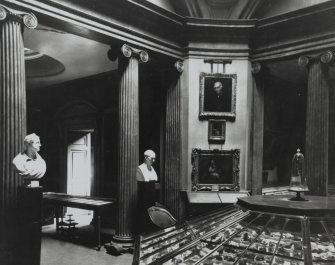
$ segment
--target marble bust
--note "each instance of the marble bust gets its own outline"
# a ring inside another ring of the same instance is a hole
[[[38,153],[40,150],[41,145],[39,136],[34,133],[27,135],[24,139],[24,151],[17,154],[13,161],[13,165],[17,173],[24,178],[25,184],[31,185],[30,184],[31,181],[37,181],[41,179],[44,175],[46,171],[46,164],[44,160]],[[33,183],[38,186],[38,182]]]

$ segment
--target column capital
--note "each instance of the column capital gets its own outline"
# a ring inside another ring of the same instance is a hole
[[[149,57],[148,53],[144,50],[137,49],[128,45],[129,44],[125,44],[121,46],[121,51],[124,57],[128,58],[132,57],[132,56],[137,58],[141,62],[145,63],[148,62],[149,58]]]
[[[259,62],[255,62],[251,64],[251,70],[252,74],[256,75],[260,73],[262,70],[262,64]]]
[[[328,50],[326,51],[321,53],[310,55],[303,55],[299,57],[298,62],[299,66],[305,67],[309,65],[310,63],[319,61],[324,64],[327,64],[331,62],[334,58],[334,52],[330,50]]]
[[[175,62],[174,65],[175,69],[180,73],[182,73],[184,69],[184,65],[183,61],[179,60]]]
[[[1,4],[0,5],[0,21],[3,21],[9,18],[10,18],[24,24],[27,28],[32,29],[36,28],[38,24],[38,21],[36,17],[33,13],[29,13],[9,8]]]
[[[129,44],[123,44],[122,46],[119,44],[113,44],[115,45],[111,45],[110,49],[109,49],[107,54],[108,58],[112,61],[114,61],[119,57],[124,57],[129,59],[130,57],[134,57],[138,59],[139,61],[144,63],[148,62],[149,58],[147,51],[143,50],[137,49],[128,45]]]

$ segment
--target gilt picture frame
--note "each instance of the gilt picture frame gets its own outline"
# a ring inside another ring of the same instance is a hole
[[[240,162],[240,149],[222,150],[205,150],[194,148],[192,151],[191,159],[192,163],[192,190],[197,191],[211,191],[215,190],[222,191],[240,191],[239,180],[239,174],[240,170],[239,166]]]
[[[236,116],[236,98],[237,74],[208,73],[202,72],[200,75],[200,81],[199,114],[199,120],[214,119],[218,119],[235,120]]]

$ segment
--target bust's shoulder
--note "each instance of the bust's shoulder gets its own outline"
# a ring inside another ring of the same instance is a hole
[[[140,165],[137,167],[136,176],[137,181],[145,181],[145,179],[142,171],[140,166],[142,165]]]
[[[145,169],[146,165],[147,164],[144,163],[140,164],[137,168],[138,170],[142,170]]]
[[[14,158],[13,161],[23,160],[28,158],[28,156],[23,152],[18,153]]]

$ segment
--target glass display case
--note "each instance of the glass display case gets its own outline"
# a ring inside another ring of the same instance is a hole
[[[180,265],[207,264],[217,265],[222,264],[290,264],[294,265],[315,264],[320,265],[335,264],[335,249],[334,245],[335,235],[335,219],[333,215],[334,211],[329,209],[329,205],[324,210],[324,214],[320,216],[320,208],[310,203],[311,207],[315,207],[315,212],[306,206],[305,212],[298,204],[303,202],[294,202],[293,207],[291,202],[284,196],[275,196],[282,199],[279,204],[286,200],[287,210],[276,205],[268,205],[259,207],[257,203],[248,205],[243,197],[238,204],[226,207],[216,211],[151,234],[140,235],[137,239],[133,265],[162,264],[169,265],[176,264]],[[261,196],[262,199],[268,196]]]

